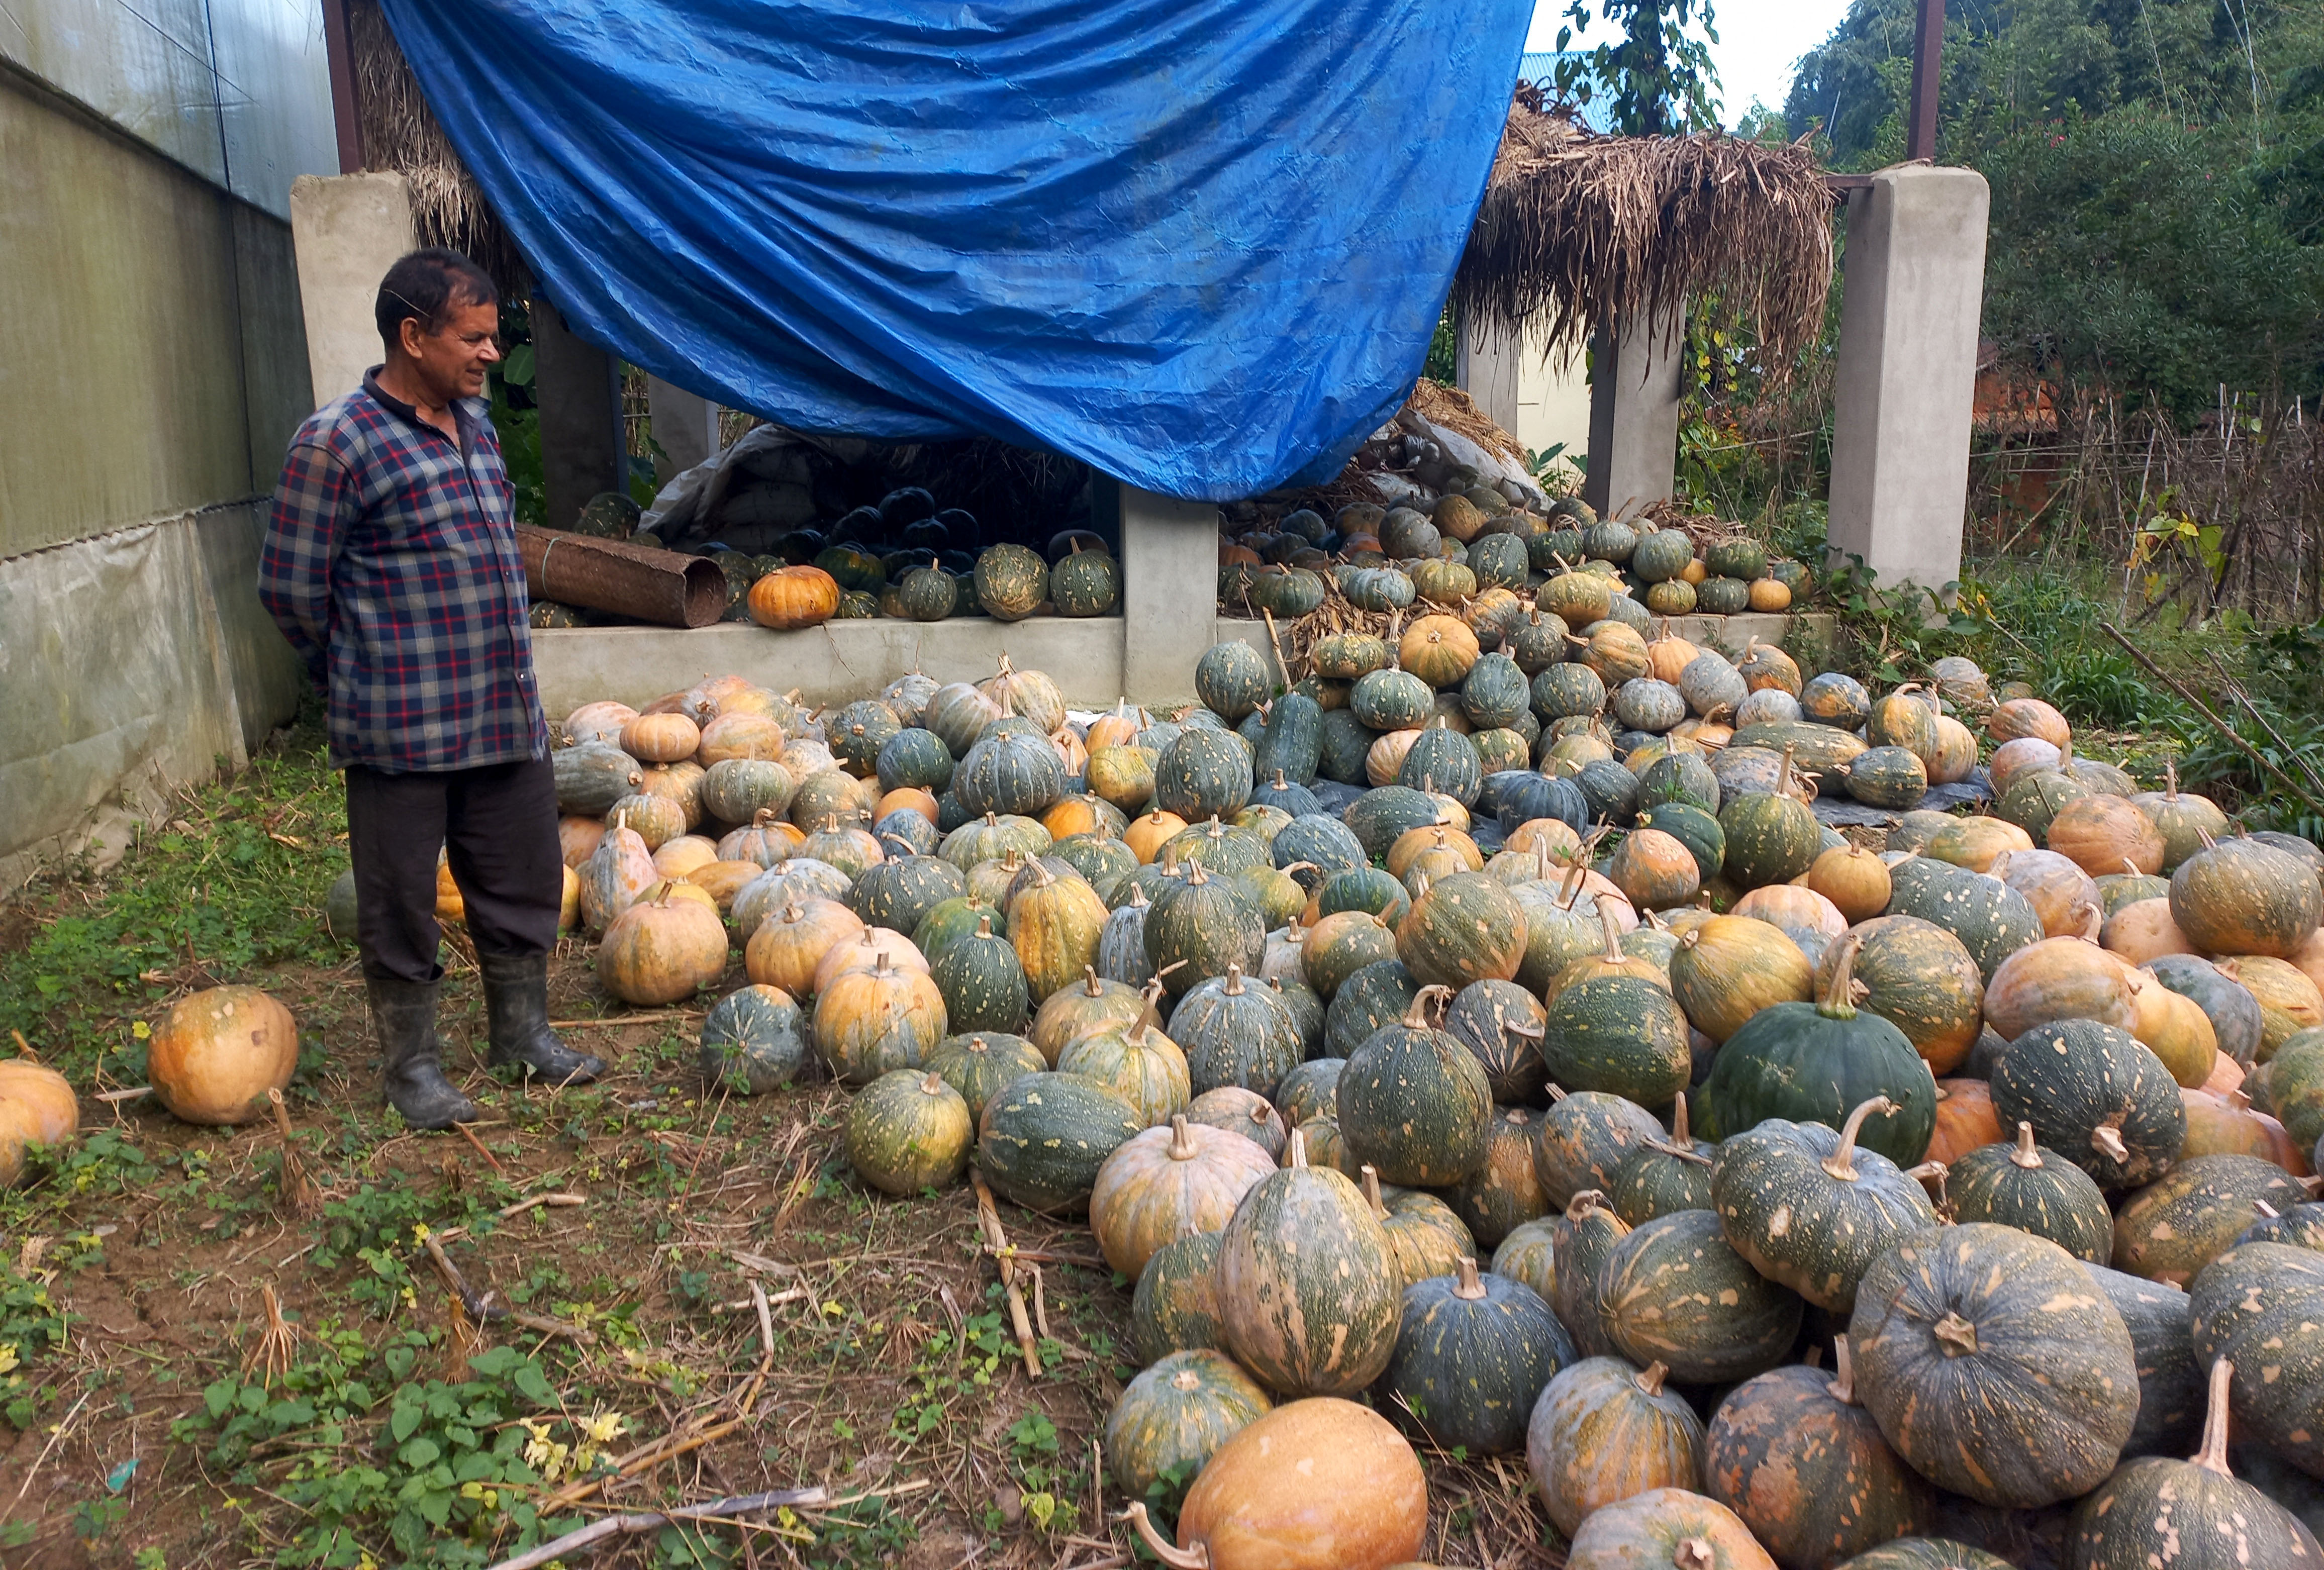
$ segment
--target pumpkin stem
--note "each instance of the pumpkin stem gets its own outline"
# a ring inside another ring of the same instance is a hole
[[[1932,1326],[1932,1334],[1948,1357],[1977,1353],[1980,1349],[1975,1325],[1955,1311],[1950,1311]]]
[[[1850,1113],[1840,1131],[1839,1147],[1820,1164],[1825,1173],[1840,1181],[1856,1182],[1859,1176],[1853,1161],[1858,1136],[1865,1118],[1876,1112],[1886,1118],[1894,1115],[1902,1109],[1886,1094],[1873,1097],[1856,1107]]]
[[[988,937],[991,936],[990,913],[979,913],[979,924],[976,935],[981,937]]]
[[[1242,996],[1245,993],[1241,968],[1239,964],[1230,962],[1228,966],[1225,984],[1222,991],[1228,996]]]
[[[1827,986],[1824,999],[1817,1005],[1819,1013],[1826,1018],[1841,1020],[1853,1020],[1856,1014],[1851,991],[1853,965],[1862,942],[1861,933],[1851,930],[1843,937],[1836,951],[1833,974]]]
[[[2103,916],[2099,907],[2087,900],[2076,900],[2070,907],[2066,918],[2070,925],[2079,914],[2080,921],[2080,930],[2077,935],[2083,940],[2095,944],[2098,942],[2103,927]]]
[[[1094,971],[1093,965],[1084,965],[1085,984],[1085,995],[1091,998],[1095,998],[1102,995],[1102,986]]]
[[[1577,1192],[1572,1198],[1564,1213],[1564,1219],[1570,1223],[1578,1223],[1595,1211],[1608,1208],[1605,1195],[1602,1191],[1590,1189]]]
[[[876,956],[873,972],[874,976],[884,979],[895,974],[889,952],[881,951]]]
[[[1424,1030],[1428,1028],[1427,1011],[1432,1006],[1438,1008],[1440,1020],[1443,1007],[1453,995],[1453,989],[1442,984],[1431,984],[1419,989],[1401,1022],[1406,1029]]]
[[[1210,881],[1205,874],[1201,861],[1192,862],[1186,880],[1194,886],[1201,886]]]
[[[1299,1128],[1295,1127],[1288,1131],[1282,1166],[1286,1169],[1306,1169],[1308,1166],[1305,1135]]]
[[[946,1085],[940,1074],[931,1071],[925,1077],[919,1088],[924,1094],[932,1095],[938,1094]]]
[[[1833,1399],[1844,1405],[1854,1406],[1856,1402],[1853,1382],[1852,1357],[1848,1336],[1843,1334],[1834,1337],[1834,1376],[1826,1387]]]
[[[2270,1220],[2279,1218],[2280,1213],[2264,1200],[2255,1200],[2254,1207],[2263,1218]]]
[[[1133,1499],[1120,1516],[1157,1558],[1176,1570],[1211,1570],[1211,1551],[1198,1544],[1191,1548],[1178,1548],[1154,1528],[1154,1523],[1146,1519],[1146,1506]]]
[[[2127,1163],[2129,1153],[2117,1125],[2101,1123],[2089,1137],[2091,1145],[2108,1159],[2118,1163]]]
[[[2209,1373],[2205,1424],[2200,1449],[2190,1458],[2191,1464],[2225,1476],[2233,1476],[2227,1457],[2229,1431],[2229,1399],[2233,1365],[2227,1359],[2215,1360]]]
[[[2027,1170],[2041,1170],[2044,1165],[2035,1142],[2034,1127],[2029,1121],[2020,1121],[2017,1125],[2015,1148],[2009,1158],[2013,1164]]]
[[[1167,1156],[1174,1161],[1185,1161],[1192,1159],[1197,1152],[1189,1134],[1187,1122],[1184,1113],[1174,1113],[1170,1119],[1172,1139],[1167,1150]],[[1152,1018],[1150,1006],[1147,1017]]]
[[[1360,1168],[1360,1187],[1367,1202],[1375,1216],[1384,1218],[1387,1214],[1377,1169],[1369,1163]]]
[[[1634,1377],[1634,1385],[1650,1397],[1659,1397],[1669,1372],[1668,1365],[1657,1360]]]
[[[1671,1130],[1673,1142],[1683,1147],[1691,1147],[1690,1113],[1687,1099],[1683,1093],[1676,1098]]]
[[[1672,1564],[1675,1570],[1715,1570],[1717,1560],[1713,1545],[1706,1538],[1696,1537],[1682,1540],[1674,1551]]]
[[[1477,1262],[1473,1258],[1463,1256],[1459,1260],[1457,1269],[1458,1281],[1453,1295],[1466,1301],[1478,1301],[1488,1296],[1480,1278]]]

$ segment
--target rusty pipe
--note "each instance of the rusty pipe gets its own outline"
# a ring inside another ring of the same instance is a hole
[[[530,596],[626,615],[661,625],[695,628],[718,622],[728,606],[728,586],[723,572],[708,559],[641,545],[520,524],[516,529]]]

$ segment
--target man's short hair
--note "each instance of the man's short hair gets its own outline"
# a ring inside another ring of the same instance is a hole
[[[392,351],[400,345],[401,322],[417,319],[425,335],[441,330],[456,311],[479,305],[498,305],[498,290],[490,276],[468,257],[445,247],[427,247],[407,254],[394,263],[382,281],[375,301],[375,320],[384,346]]]

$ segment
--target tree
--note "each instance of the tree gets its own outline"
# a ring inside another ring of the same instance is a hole
[[[1588,31],[1591,22],[1589,0],[1568,0],[1568,25],[1560,27],[1555,86],[1558,94],[1587,106],[1601,88],[1613,96],[1612,127],[1619,134],[1650,135],[1716,127],[1719,80],[1706,45],[1718,42],[1711,0],[1600,0],[1600,15],[1624,33],[1621,41],[1568,54],[1572,40]]]

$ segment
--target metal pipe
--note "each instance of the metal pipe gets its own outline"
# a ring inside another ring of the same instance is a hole
[[[327,70],[335,118],[340,174],[362,173],[365,166],[346,0],[321,0]]]
[[[1907,161],[1934,161],[1937,152],[1937,132],[1941,78],[1941,50],[1945,14],[1944,0],[1919,0],[1914,42],[1906,154]]]
[[[530,596],[626,615],[660,625],[696,628],[719,621],[728,605],[728,586],[722,570],[708,559],[650,547],[519,524],[516,531]]]

